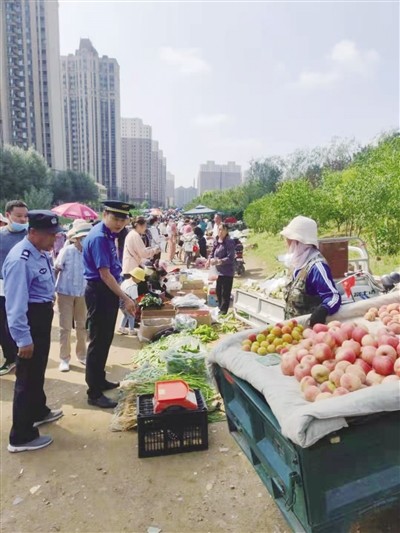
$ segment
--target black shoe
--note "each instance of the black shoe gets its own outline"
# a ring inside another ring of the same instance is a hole
[[[119,382],[114,383],[114,382],[105,381],[104,386],[103,384],[102,389],[103,391],[112,390],[117,388],[121,385],[120,384]]]
[[[88,404],[102,408],[115,408],[118,404],[118,402],[111,400],[105,396],[103,395],[95,399],[88,398]]]

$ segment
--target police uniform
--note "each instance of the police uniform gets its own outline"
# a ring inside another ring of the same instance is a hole
[[[105,380],[105,367],[114,332],[119,306],[119,298],[101,279],[99,269],[107,268],[118,283],[120,283],[122,268],[115,243],[118,233],[112,233],[104,222],[99,222],[88,234],[83,244],[84,273],[87,283],[85,294],[86,305],[88,311],[89,343],[86,361],[86,380],[88,387],[87,395],[90,404],[102,397],[103,391],[115,387]],[[104,210],[120,218],[128,219],[132,205],[116,201],[108,201],[104,203]],[[111,404],[103,407],[111,407]]]
[[[11,450],[10,446],[19,446],[39,438],[38,428],[33,425],[56,419],[48,416],[53,412],[46,406],[46,397],[43,389],[45,372],[48,360],[55,289],[55,280],[50,257],[47,252],[38,250],[29,239],[29,234],[11,249],[5,260],[3,267],[4,288],[8,323],[11,335],[19,348],[34,344],[33,356],[29,359],[17,357],[16,376],[13,407],[13,424],[10,435],[9,451],[25,451],[18,449]],[[28,211],[29,227],[49,233],[56,233],[63,230],[58,223],[58,217],[50,211]]]

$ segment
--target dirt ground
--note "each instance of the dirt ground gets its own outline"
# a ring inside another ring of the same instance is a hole
[[[209,425],[209,451],[146,459],[137,459],[137,436],[136,432],[116,433],[109,430],[111,413],[87,405],[85,391],[84,368],[73,360],[70,373],[58,372],[58,318],[56,314],[54,321],[52,344],[45,385],[49,406],[64,409],[64,418],[41,428],[41,434],[52,434],[55,442],[48,448],[29,453],[11,454],[6,451],[11,420],[12,397],[14,374],[0,377],[1,397],[1,440],[0,444],[1,478],[0,492],[1,506],[1,533],[59,532],[72,533],[76,532],[95,533],[147,532],[149,527],[171,533],[201,532],[270,533],[285,533],[290,531],[276,506],[251,466],[229,434],[225,422]],[[139,345],[138,340],[115,335],[107,366],[108,380],[121,380],[128,371],[132,353]],[[363,533],[399,531],[398,512],[392,509],[378,514],[352,529]]]

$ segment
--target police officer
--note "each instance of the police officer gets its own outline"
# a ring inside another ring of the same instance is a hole
[[[118,255],[115,242],[118,235],[126,225],[129,218],[129,210],[135,207],[129,204],[111,200],[104,202],[103,221],[93,227],[85,239],[83,246],[83,254],[85,277],[87,281],[85,296],[88,311],[89,341],[86,363],[86,380],[88,387],[88,403],[102,408],[113,408],[118,404],[106,397],[102,392],[119,387],[119,383],[113,383],[106,380],[105,375],[105,367],[114,332],[119,306],[119,298],[124,301],[125,310],[134,316],[135,310],[135,304],[120,288],[122,267]]]
[[[2,271],[3,275],[7,317],[11,335],[18,346],[18,352],[13,407],[13,421],[8,448],[10,452],[30,451],[46,447],[52,442],[51,436],[40,436],[37,427],[45,423],[52,422],[63,416],[62,410],[50,410],[46,405],[46,397],[44,391],[44,377],[49,355],[55,284],[54,275],[49,253],[53,246],[56,234],[62,230],[58,222],[58,217],[50,211],[28,211],[29,228],[27,236],[12,248],[5,260]]]

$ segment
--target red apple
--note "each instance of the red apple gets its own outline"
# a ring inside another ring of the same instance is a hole
[[[296,379],[300,382],[304,377],[309,376],[310,376],[311,369],[311,365],[306,364],[302,363],[298,363],[294,369],[294,375]]]
[[[294,374],[294,370],[298,363],[296,357],[292,355],[285,354],[282,356],[281,365],[281,369],[283,374],[289,376],[293,376]]]
[[[305,400],[312,402],[315,401],[316,395],[317,397],[320,393],[319,387],[311,385],[307,387],[306,388],[303,394]]]
[[[332,372],[335,368],[337,361],[333,359],[329,359],[331,360],[324,360],[322,364],[327,367],[330,372]]]
[[[378,349],[373,346],[364,346],[361,350],[360,358],[366,363],[369,365],[372,365],[372,361],[376,354],[376,350]]]
[[[340,380],[340,386],[341,386],[345,388],[351,392],[355,391],[361,388],[362,383],[360,378],[357,375],[344,373]]]
[[[332,359],[333,356],[331,348],[327,344],[323,343],[319,343],[314,346],[312,353],[318,362],[321,362],[330,359]]]
[[[377,385],[381,383],[383,379],[383,376],[379,374],[378,374],[373,370],[371,370],[367,375],[366,380],[366,384],[369,386],[373,386]]]
[[[256,342],[257,335],[256,334],[252,334],[248,336],[248,338],[252,343],[255,342]]]
[[[329,333],[334,339],[337,346],[341,346],[344,341],[347,340],[347,336],[345,334],[341,329],[341,328],[335,326],[335,327],[330,328]]]
[[[400,380],[400,377],[397,375],[389,375],[383,378],[382,383],[384,383],[398,381]]]
[[[378,337],[378,345],[380,346],[385,345],[389,345],[396,349],[399,343],[399,338],[398,338],[394,335],[385,334]]]
[[[329,376],[329,380],[337,387],[341,386],[340,385],[340,380],[341,376],[345,373],[343,371],[335,369],[335,370],[330,373]]]
[[[376,352],[376,356],[387,356],[391,357],[394,361],[397,357],[397,352],[395,348],[393,346],[389,345],[381,345],[377,348]]]
[[[304,392],[307,387],[312,386],[317,386],[317,382],[310,376],[312,375],[306,375],[301,379],[300,384],[301,391]]]
[[[303,357],[307,355],[309,355],[309,351],[305,348],[301,348],[297,350],[297,352],[296,356],[298,361],[300,362]]]
[[[314,340],[310,338],[306,338],[302,340],[299,345],[303,348],[310,350],[314,345]]]
[[[347,339],[351,339],[353,330],[355,326],[354,325],[354,324],[349,323],[345,323],[341,325],[341,329],[344,334],[345,334]]]
[[[356,359],[355,363],[353,364],[361,368],[364,372],[367,375],[370,370],[372,370],[372,366],[366,362],[362,359]]]
[[[356,326],[353,330],[352,335],[352,339],[359,343],[361,343],[362,338],[366,335],[368,334],[368,329],[362,326]]]
[[[351,364],[350,362],[346,360],[342,360],[336,364],[335,370],[339,370],[343,372],[345,372],[345,369]]]
[[[326,367],[321,364],[315,364],[311,369],[311,374],[314,379],[319,383],[321,383],[328,380],[329,376],[329,371]]]
[[[342,324],[341,323],[341,322],[337,320],[333,320],[327,324],[329,329],[334,328],[340,328]]]
[[[396,349],[397,353],[397,354],[400,358],[400,343],[399,343]]]
[[[336,388],[336,387],[330,380],[323,382],[319,387],[321,392],[328,392],[333,393]]]
[[[352,339],[348,340],[346,340],[342,345],[343,348],[349,348],[353,350],[357,357],[358,355],[359,357],[361,350],[361,345],[357,342]]]
[[[351,366],[346,367],[345,373],[348,374],[350,374],[358,376],[362,384],[364,384],[366,381],[366,375],[362,369],[358,366],[354,365],[349,365]]]
[[[400,358],[397,358],[394,364],[394,371],[395,375],[399,376],[400,378]]]
[[[326,324],[318,323],[314,325],[313,328],[312,328],[315,333],[324,332],[328,331],[329,329],[327,325]]]
[[[377,354],[374,358],[372,362],[372,366],[375,371],[379,374],[383,376],[387,376],[393,373],[394,360],[391,356],[387,355],[379,355]]]
[[[332,393],[328,392],[321,392],[316,396],[315,401],[319,401],[331,398],[332,397]]]
[[[398,322],[390,322],[388,326],[388,328],[391,332],[396,334],[396,335],[400,334],[400,323]]]
[[[364,346],[371,346],[378,347],[378,342],[376,338],[372,335],[370,334],[366,334],[361,340],[361,345]]]
[[[347,348],[343,346],[336,351],[335,359],[340,362],[341,361],[347,361],[352,364],[353,363],[354,363],[356,359],[356,355],[354,351],[350,348]]]
[[[349,392],[346,388],[342,387],[339,387],[333,392],[333,396],[338,396],[348,394]]]
[[[312,329],[308,328],[307,328],[303,330],[303,338],[306,339],[311,338],[311,339],[315,337],[315,333]]]
[[[313,355],[309,354],[308,354],[301,359],[301,363],[304,364],[311,365],[309,366],[314,366],[317,362],[316,358]]]

